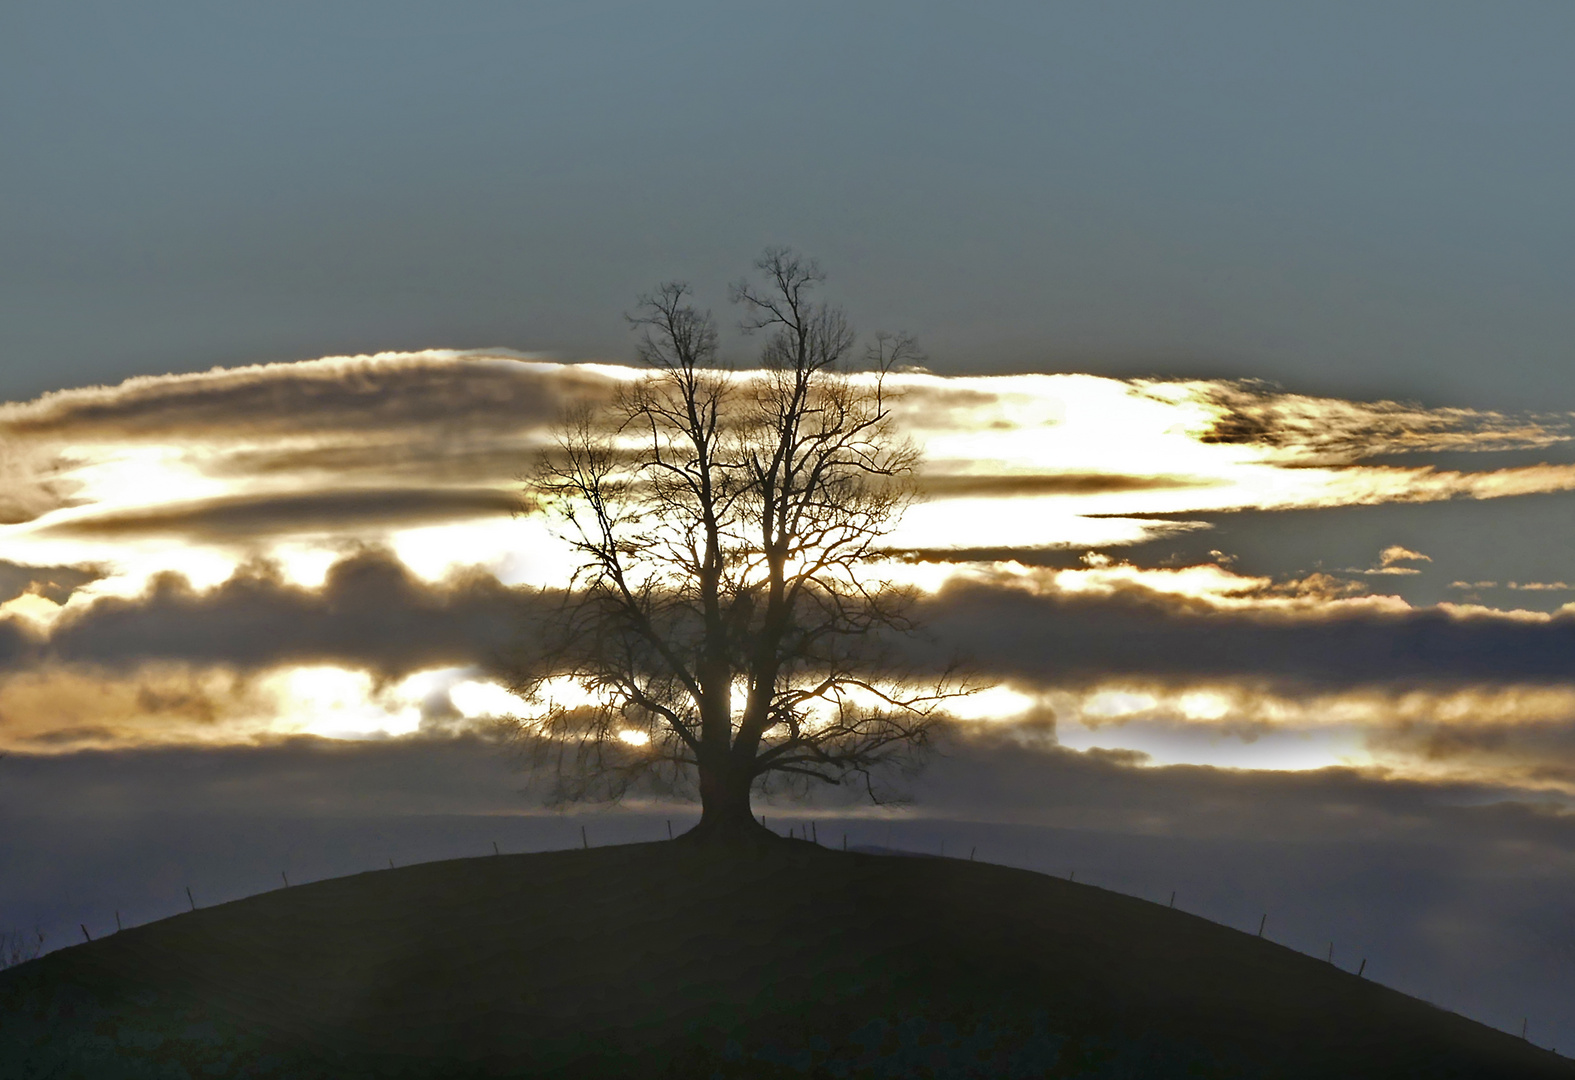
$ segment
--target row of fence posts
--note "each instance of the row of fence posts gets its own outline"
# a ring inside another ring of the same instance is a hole
[[[812,820],[801,838],[796,835],[796,827],[790,825],[787,835],[790,839],[798,838],[818,844],[818,826]],[[1263,912],[1255,937],[1262,939],[1265,933],[1268,912]],[[1359,979],[1364,977],[1367,958],[1363,957],[1355,974]],[[1174,909],[1177,893],[1172,889],[1167,905],[1168,909]],[[1330,942],[1326,959],[1328,963],[1333,964],[1333,942]],[[970,862],[975,861],[977,846],[971,846],[968,858]],[[848,851],[847,835],[845,831],[842,835],[842,851]],[[945,838],[940,841],[940,857],[945,858]],[[1069,872],[1068,881],[1075,883],[1075,868]],[[672,839],[671,820],[668,824],[669,839]],[[762,825],[766,825],[766,818],[763,814],[760,819]]]
[[[803,830],[803,836],[798,836],[798,827],[790,825],[786,837],[819,844],[817,822],[811,821]],[[197,908],[192,890],[189,885],[185,887],[190,912],[195,912]],[[585,824],[580,824],[582,849],[589,850],[588,833]],[[1266,929],[1267,915],[1266,911],[1261,917],[1256,936],[1262,938]],[[93,942],[92,937],[84,922],[78,924],[86,942]],[[848,835],[844,830],[841,837],[841,849],[845,852],[849,850]],[[669,841],[675,839],[671,820],[666,818],[666,829]],[[117,909],[114,914],[117,932],[123,929],[120,913]],[[287,871],[281,869],[281,878],[285,888],[291,887]],[[1363,957],[1356,973],[1358,977],[1363,977],[1367,958]],[[1326,961],[1333,964],[1333,942],[1329,942]],[[491,842],[494,856],[501,856],[501,849],[495,839]],[[1168,907],[1174,910],[1177,892],[1173,890],[1170,894]],[[975,861],[977,845],[970,847],[968,861]],[[1076,883],[1076,872],[1075,868],[1068,873],[1069,882]],[[388,857],[389,870],[396,869],[393,858]],[[941,843],[941,857],[945,858],[944,839]],[[768,818],[761,814],[760,823],[765,826]]]
[[[797,836],[797,827],[790,825],[787,835],[789,839],[801,839],[818,845],[818,823],[811,821],[803,830],[804,836]],[[1267,920],[1267,911],[1261,916],[1256,935],[1260,939],[1264,937]],[[190,911],[195,912],[197,908],[192,890],[188,884],[185,889]],[[582,849],[586,850],[590,848],[586,827],[582,822],[580,826]],[[79,927],[86,941],[90,943],[94,940],[85,924],[79,922]],[[1363,957],[1355,974],[1359,978],[1364,978],[1367,958]],[[1334,943],[1330,941],[1326,955],[1326,962],[1333,964]],[[674,839],[672,820],[666,818],[666,830],[669,841]],[[841,849],[845,852],[849,850],[848,835],[844,830],[841,839]],[[123,930],[120,912],[115,910],[116,932]],[[1174,910],[1177,893],[1172,889],[1167,907]],[[286,889],[291,887],[287,871],[281,870],[281,878]],[[1523,1018],[1521,1038],[1526,1040],[1528,1027],[1527,1018]],[[975,861],[977,845],[970,847],[968,861]],[[1068,882],[1076,883],[1076,869],[1071,869],[1068,875]],[[494,856],[502,855],[497,841],[492,840]],[[945,857],[945,843],[943,838],[940,849],[940,857]],[[760,819],[762,826],[766,826],[767,818],[763,813]],[[396,869],[391,856],[388,860],[389,869]]]
[[[790,825],[786,836],[791,839],[801,839],[818,845],[818,822],[811,821],[803,830],[804,836],[798,836],[798,827]],[[583,850],[590,850],[587,828],[582,822],[580,828]],[[195,912],[197,908],[192,890],[188,884],[185,889],[190,911]],[[1267,911],[1261,917],[1256,936],[1263,939],[1267,920]],[[86,941],[91,943],[93,939],[84,922],[78,925]],[[666,829],[669,841],[674,839],[672,820],[666,818]],[[1364,956],[1355,975],[1360,978],[1364,976],[1366,961]],[[844,830],[841,840],[841,847],[844,852],[848,851],[848,835]],[[1330,942],[1325,960],[1332,965],[1334,944]],[[1174,910],[1177,893],[1173,890],[1170,895],[1167,907]],[[281,869],[281,878],[286,889],[291,887],[287,872]],[[120,912],[115,910],[116,931],[123,929]],[[495,857],[501,855],[501,849],[494,839],[491,843]],[[977,846],[971,846],[968,861],[975,861]],[[1068,875],[1069,882],[1076,883],[1076,872],[1073,868]],[[940,857],[945,858],[944,838],[941,842]],[[395,869],[394,859],[388,857],[389,870]],[[766,826],[767,818],[763,813],[760,819],[762,826]]]

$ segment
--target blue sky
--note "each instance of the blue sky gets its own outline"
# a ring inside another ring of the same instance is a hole
[[[1489,407],[1571,407],[1561,376],[1575,317],[1567,301],[1575,276],[1567,184],[1575,158],[1567,52],[1575,17],[1565,4],[1303,4],[661,5],[590,3],[137,5],[67,3],[0,8],[1,351],[7,397],[138,373],[391,348],[506,346],[581,358],[625,355],[619,316],[633,292],[664,276],[723,282],[767,243],[792,243],[819,256],[860,318],[918,332],[941,370],[1049,370],[1251,376],[1321,392]]]

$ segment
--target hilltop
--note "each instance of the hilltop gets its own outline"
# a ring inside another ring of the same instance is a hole
[[[159,921],[54,953],[0,974],[0,1075],[7,1077],[503,1077],[507,1076],[850,1077],[1575,1077],[1575,1063],[1273,943],[1153,903],[1021,870],[967,861],[833,852],[802,842],[735,850],[669,843],[437,862],[301,885]]]

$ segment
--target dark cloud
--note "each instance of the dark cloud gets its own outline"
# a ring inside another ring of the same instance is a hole
[[[46,449],[29,445],[23,440],[7,440],[0,434],[0,526],[30,521],[49,511],[74,504],[75,484],[59,475],[68,463],[62,456]]]
[[[1366,734],[1366,746],[1376,751],[1397,751],[1408,759],[1435,762],[1468,759],[1477,767],[1509,766],[1522,783],[1555,785],[1566,790],[1575,789],[1575,725],[1567,718],[1494,724],[1477,717],[1461,719],[1398,720],[1372,729]]]
[[[980,671],[1042,684],[1090,684],[1111,676],[1180,680],[1243,678],[1291,687],[1332,688],[1377,685],[1567,682],[1575,662],[1575,615],[1534,620],[1487,614],[1462,616],[1437,607],[1390,612],[1371,607],[1313,610],[1297,615],[1219,609],[1205,602],[1133,586],[1108,594],[1032,594],[1015,588],[956,584],[921,605],[936,643],[965,648]]]
[[[1358,402],[1286,393],[1271,385],[1254,381],[1219,382],[1201,390],[1204,400],[1221,410],[1202,442],[1253,445],[1300,451],[1310,457],[1350,462],[1381,456],[1426,451],[1500,451],[1551,446],[1571,440],[1568,416],[1513,416],[1498,412],[1458,408],[1428,408],[1413,402],[1382,401]]]
[[[1150,766],[1130,755],[1098,751],[1080,752],[1059,746],[1048,729],[989,722],[955,726],[940,756],[915,789],[927,811],[1072,828],[1084,828],[1180,837],[1227,837],[1288,843],[1332,838],[1354,839],[1404,831],[1419,819],[1437,822],[1439,840],[1453,834],[1486,841],[1510,833],[1531,843],[1575,853],[1575,814],[1560,803],[1536,802],[1536,795],[1482,782],[1407,780],[1346,768],[1293,771],[1233,769],[1194,765]]]
[[[1569,546],[1556,540],[1569,530],[1570,502],[1568,495],[1544,494],[1492,500],[1458,499],[1434,502],[1276,510],[1250,510],[1163,515],[1148,520],[1184,521],[1205,526],[1192,532],[1178,532],[1119,549],[1123,558],[1142,565],[1191,565],[1211,559],[1210,549],[1226,551],[1237,558],[1232,568],[1243,574],[1285,577],[1345,566],[1370,565],[1384,548],[1397,543],[1431,556],[1422,574],[1384,580],[1381,588],[1419,607],[1461,599],[1451,582],[1570,581]],[[1515,606],[1553,609],[1569,598],[1556,593],[1519,593],[1513,597]]]
[[[1091,494],[1207,487],[1216,485],[1216,481],[1204,478],[1172,476],[1146,476],[1105,473],[1063,473],[1057,474],[975,475],[921,475],[918,480],[919,491],[924,495],[937,498],[983,496],[1001,497],[1070,494]]]
[[[919,548],[885,549],[882,554],[912,562],[959,563],[986,563],[1015,562],[1022,565],[1058,569],[1072,569],[1087,566],[1083,559],[1084,549],[1076,547],[1061,546],[1054,547]]]
[[[960,652],[980,674],[1049,686],[1091,685],[1115,676],[1174,681],[1245,679],[1254,684],[1289,689],[1567,683],[1575,658],[1575,615],[1537,619],[1425,609],[1387,610],[1373,604],[1339,608],[1313,600],[1295,612],[1246,607],[1223,610],[1206,601],[1130,585],[1108,593],[1030,593],[1014,586],[958,584],[922,600],[918,611],[928,630],[910,645],[919,661],[941,663]],[[66,616],[50,636],[45,657],[60,662],[127,666],[153,660],[257,668],[290,662],[335,662],[393,675],[443,665],[495,663],[552,595],[507,587],[479,570],[436,584],[421,581],[388,552],[367,549],[334,565],[318,590],[290,584],[267,564],[252,564],[212,590],[196,591],[179,575],[163,575],[136,598],[104,598]],[[20,633],[13,657],[33,655]]]
[[[534,364],[506,354],[417,353],[383,357],[365,357],[261,365],[188,375],[136,377],[116,386],[61,391],[0,410],[0,433],[11,437],[91,439],[156,439],[265,433],[312,435],[336,430],[403,432],[420,425],[463,433],[483,428],[509,431],[553,419],[571,401],[606,396],[611,380],[582,367]]]
[[[41,533],[65,536],[175,535],[212,540],[228,540],[305,531],[330,531],[342,534],[364,528],[507,515],[523,508],[520,494],[484,488],[389,488],[328,491],[299,495],[234,496],[82,517],[46,526]]]
[[[31,566],[0,560],[0,604],[27,593],[34,593],[62,605],[71,594],[84,585],[101,578],[104,572],[98,568],[69,566]]]
[[[0,618],[0,667],[12,667],[25,662],[36,653],[37,641],[26,629],[22,623],[15,619]]]
[[[120,668],[158,661],[258,669],[286,663],[337,663],[394,677],[428,667],[496,663],[517,637],[532,606],[532,593],[503,586],[492,575],[473,571],[435,585],[421,581],[386,551],[367,550],[334,564],[319,590],[285,583],[275,568],[265,564],[248,565],[227,581],[207,591],[194,590],[180,575],[168,574],[156,578],[146,593],[134,598],[104,598],[59,623],[49,640],[46,657],[57,662],[96,664]]]
[[[218,477],[322,476],[339,483],[385,480],[402,483],[473,484],[490,480],[512,480],[528,469],[534,458],[527,434],[472,437],[447,436],[434,440],[386,439],[370,440],[362,436],[345,437],[341,432],[337,439],[330,437],[307,446],[278,446],[226,449],[203,464],[207,475]]]

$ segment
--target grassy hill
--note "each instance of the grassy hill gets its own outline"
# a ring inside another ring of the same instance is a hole
[[[270,1077],[1017,1077],[1575,1077],[1574,1063],[1291,950],[1156,904],[1024,871],[966,861],[843,853],[785,840],[756,850],[726,851],[673,843],[439,862],[302,885],[137,927],[0,973],[0,1077]]]

